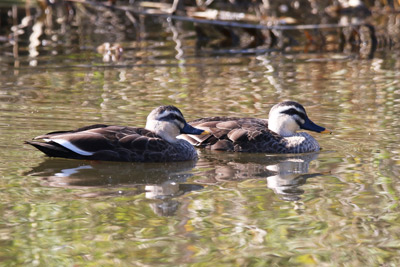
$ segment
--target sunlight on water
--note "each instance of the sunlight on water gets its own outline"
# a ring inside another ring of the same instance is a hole
[[[151,67],[100,71],[74,70],[63,72],[54,70],[33,74],[11,75],[3,88],[2,113],[2,194],[3,204],[2,235],[3,245],[9,252],[2,256],[10,262],[38,261],[49,264],[87,261],[101,263],[130,262],[137,261],[147,264],[197,262],[215,262],[233,264],[261,262],[265,264],[338,263],[342,262],[375,264],[393,260],[397,261],[399,175],[398,118],[398,86],[396,78],[381,78],[381,74],[396,77],[396,70],[375,72],[372,67],[375,61],[359,62],[311,63],[306,60],[295,62],[266,57],[262,60],[253,59],[245,67],[228,65],[210,66],[204,70],[196,68],[160,67],[152,73]],[[289,97],[304,104],[312,120],[333,130],[332,136],[314,134],[323,148],[322,153],[291,157],[277,157],[255,154],[219,153],[200,151],[200,160],[193,164],[179,163],[171,166],[101,163],[48,159],[22,142],[44,132],[74,128],[92,123],[143,125],[148,112],[158,104],[174,104],[180,107],[188,120],[211,115],[231,115],[266,117],[272,104]],[[119,83],[122,72],[125,80]],[[382,71],[390,67],[381,66]]]
[[[1,259],[7,265],[67,266],[72,265],[172,265],[209,264],[234,266],[306,265],[397,266],[400,261],[399,175],[400,171],[399,123],[400,104],[400,62],[397,54],[378,53],[373,60],[363,60],[340,54],[275,54],[222,56],[218,57],[198,56],[186,46],[176,60],[176,48],[171,39],[154,41],[149,37],[140,45],[132,41],[122,61],[107,64],[94,49],[49,55],[39,48],[35,67],[28,67],[32,58],[20,57],[19,68],[11,58],[3,55],[0,64],[3,73],[0,77],[0,134],[1,217],[0,221]],[[312,134],[323,148],[321,152],[301,155],[279,155],[224,153],[200,150],[198,162],[136,164],[96,162],[48,158],[22,142],[37,135],[56,130],[66,130],[97,123],[144,126],[147,114],[157,105],[172,104],[180,108],[188,121],[201,117],[221,115],[266,118],[273,104],[289,98],[306,106],[309,117],[316,123],[332,130],[332,135]],[[92,39],[87,44],[96,47]]]

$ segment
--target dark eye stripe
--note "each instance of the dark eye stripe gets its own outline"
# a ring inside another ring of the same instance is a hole
[[[282,113],[290,115],[297,115],[304,120],[306,120],[307,116],[305,114],[300,112],[293,108],[280,112]]]
[[[159,119],[165,121],[170,121],[177,120],[183,123],[185,123],[185,121],[182,117],[175,115],[177,114],[172,113],[168,114],[168,115],[161,118]]]

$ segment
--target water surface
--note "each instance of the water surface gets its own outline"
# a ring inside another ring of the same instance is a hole
[[[131,266],[211,264],[225,266],[308,265],[331,266],[342,265],[395,266],[400,263],[399,157],[400,65],[398,51],[378,51],[372,60],[359,59],[351,53],[241,54],[215,56],[196,55],[191,37],[186,39],[183,54],[179,54],[171,34],[148,36],[140,43],[128,39],[120,43],[125,49],[124,58],[117,62],[104,62],[94,48],[104,40],[88,35],[70,47],[57,49],[38,48],[39,55],[32,58],[22,53],[17,60],[5,52],[1,55],[0,98],[0,173],[1,181],[0,258],[4,265],[70,266],[77,265]],[[302,103],[313,121],[332,130],[332,135],[312,134],[324,148],[321,152],[301,155],[281,155],[222,153],[199,150],[199,160],[195,162],[145,164],[97,162],[48,158],[23,142],[37,135],[56,130],[65,130],[96,123],[144,126],[147,114],[158,105],[173,104],[181,109],[187,120],[216,115],[267,117],[272,104],[289,99]]]

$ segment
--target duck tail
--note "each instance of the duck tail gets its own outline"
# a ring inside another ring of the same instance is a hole
[[[30,141],[26,141],[23,143],[28,144],[33,146],[45,154],[50,157],[62,157],[67,158],[82,159],[83,157],[78,154],[73,152],[54,142],[44,142]]]

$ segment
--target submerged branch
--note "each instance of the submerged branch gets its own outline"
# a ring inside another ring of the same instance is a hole
[[[235,22],[223,20],[206,19],[192,18],[194,17],[176,15],[166,12],[162,12],[156,9],[150,9],[138,10],[138,8],[133,7],[121,6],[109,5],[93,1],[87,0],[68,0],[66,1],[79,3],[97,7],[109,8],[109,9],[127,12],[130,12],[137,15],[152,16],[175,20],[183,21],[201,24],[217,25],[218,26],[231,27],[251,29],[264,30],[316,30],[321,29],[353,27],[364,25],[364,23],[350,23],[328,24],[317,24],[295,25],[271,25],[255,24],[240,22]]]

